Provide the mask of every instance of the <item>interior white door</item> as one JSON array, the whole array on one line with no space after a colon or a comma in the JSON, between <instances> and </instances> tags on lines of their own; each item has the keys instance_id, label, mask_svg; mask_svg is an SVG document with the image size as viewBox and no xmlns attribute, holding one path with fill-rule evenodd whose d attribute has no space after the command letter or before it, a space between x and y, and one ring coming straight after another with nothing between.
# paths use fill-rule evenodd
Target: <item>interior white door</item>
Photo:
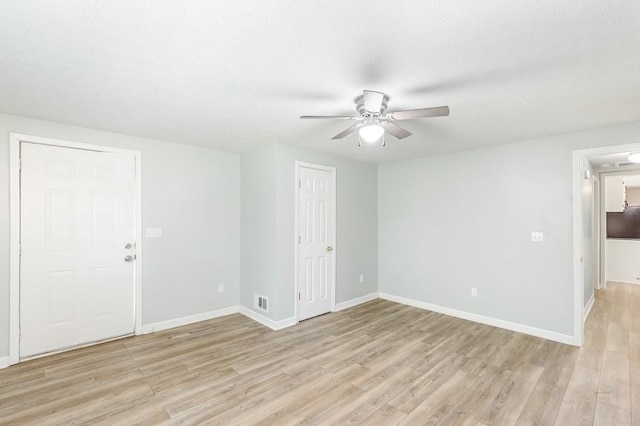
<instances>
[{"instance_id":1,"label":"interior white door","mask_svg":"<svg viewBox=\"0 0 640 426\"><path fill-rule=\"evenodd\" d=\"M133 156L29 143L21 143L21 227L20 292L20 357L26 357L133 333L135 324L134 241L135 229L135 162Z\"/></svg>"},{"instance_id":2,"label":"interior white door","mask_svg":"<svg viewBox=\"0 0 640 426\"><path fill-rule=\"evenodd\" d=\"M332 170L300 166L298 170L299 184L298 224L299 228L298 249L298 320L302 320L329 312L332 308L333 298L334 232L335 222L333 205L335 201L334 188L334 174Z\"/></svg>"}]
</instances>

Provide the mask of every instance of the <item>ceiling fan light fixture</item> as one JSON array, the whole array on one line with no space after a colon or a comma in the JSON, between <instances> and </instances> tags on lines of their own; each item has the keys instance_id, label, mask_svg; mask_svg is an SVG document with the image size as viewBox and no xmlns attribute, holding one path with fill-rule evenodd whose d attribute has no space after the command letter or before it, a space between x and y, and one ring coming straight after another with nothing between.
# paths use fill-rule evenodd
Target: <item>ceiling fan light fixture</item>
<instances>
[{"instance_id":1,"label":"ceiling fan light fixture","mask_svg":"<svg viewBox=\"0 0 640 426\"><path fill-rule=\"evenodd\" d=\"M383 127L377 124L370 124L372 125L367 125L363 127L359 131L359 135L361 140L368 143L373 143L379 140L384 135L384 131Z\"/></svg>"},{"instance_id":2,"label":"ceiling fan light fixture","mask_svg":"<svg viewBox=\"0 0 640 426\"><path fill-rule=\"evenodd\" d=\"M363 89L363 93L354 99L356 106L357 115L351 116L314 116L304 115L299 117L303 119L337 119L356 120L357 122L330 139L334 140L341 139L358 131L358 147L365 143L372 144L381 142L381 146L385 147L385 136L390 135L398 139L403 139L413 134L396 123L397 121L449 116L450 111L448 106L431 107L387 112L387 104L389 96L381 92Z\"/></svg>"},{"instance_id":3,"label":"ceiling fan light fixture","mask_svg":"<svg viewBox=\"0 0 640 426\"><path fill-rule=\"evenodd\" d=\"M633 163L640 163L640 153L630 153L628 157L628 160Z\"/></svg>"}]
</instances>

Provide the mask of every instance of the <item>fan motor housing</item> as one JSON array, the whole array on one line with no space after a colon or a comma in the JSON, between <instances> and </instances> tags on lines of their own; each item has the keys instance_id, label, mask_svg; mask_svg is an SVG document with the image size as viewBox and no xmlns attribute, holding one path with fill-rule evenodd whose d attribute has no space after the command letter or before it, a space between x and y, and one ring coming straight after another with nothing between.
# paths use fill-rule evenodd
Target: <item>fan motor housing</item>
<instances>
[{"instance_id":1,"label":"fan motor housing","mask_svg":"<svg viewBox=\"0 0 640 426\"><path fill-rule=\"evenodd\" d=\"M387 103L389 99L388 95L384 94L380 110L378 113L375 113L365 110L364 105L364 95L360 95L355 98L354 102L356 105L356 109L359 114L364 117L369 116L379 116L384 115L387 109Z\"/></svg>"}]
</instances>

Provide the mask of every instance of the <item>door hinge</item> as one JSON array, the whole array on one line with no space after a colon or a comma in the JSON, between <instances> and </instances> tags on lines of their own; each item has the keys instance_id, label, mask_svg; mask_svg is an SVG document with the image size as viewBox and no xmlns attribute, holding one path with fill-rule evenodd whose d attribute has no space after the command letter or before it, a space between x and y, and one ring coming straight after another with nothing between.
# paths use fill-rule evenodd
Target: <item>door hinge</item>
<instances>
[{"instance_id":1,"label":"door hinge","mask_svg":"<svg viewBox=\"0 0 640 426\"><path fill-rule=\"evenodd\" d=\"M298 244L302 243L301 242L301 236L298 236Z\"/></svg>"},{"instance_id":2,"label":"door hinge","mask_svg":"<svg viewBox=\"0 0 640 426\"><path fill-rule=\"evenodd\" d=\"M298 181L299 184L299 188L301 188L301 180Z\"/></svg>"},{"instance_id":3,"label":"door hinge","mask_svg":"<svg viewBox=\"0 0 640 426\"><path fill-rule=\"evenodd\" d=\"M298 295L298 299L300 302L301 298L301 294L299 291Z\"/></svg>"}]
</instances>

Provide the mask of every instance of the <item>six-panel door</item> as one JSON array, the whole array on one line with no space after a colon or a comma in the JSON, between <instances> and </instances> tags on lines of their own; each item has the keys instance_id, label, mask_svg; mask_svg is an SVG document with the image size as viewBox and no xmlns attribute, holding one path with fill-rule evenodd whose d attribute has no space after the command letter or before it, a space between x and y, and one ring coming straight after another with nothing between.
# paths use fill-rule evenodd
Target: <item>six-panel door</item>
<instances>
[{"instance_id":1,"label":"six-panel door","mask_svg":"<svg viewBox=\"0 0 640 426\"><path fill-rule=\"evenodd\" d=\"M134 256L134 247L124 248L134 242L134 211L135 165L133 156L27 143L21 143L21 205L20 356L25 357L134 333L134 275L135 261L125 261L125 256Z\"/></svg>"},{"instance_id":2,"label":"six-panel door","mask_svg":"<svg viewBox=\"0 0 640 426\"><path fill-rule=\"evenodd\" d=\"M334 198L333 189L333 175L331 171L301 166L299 170L298 222L299 226L298 277L298 320L302 320L325 313L330 312L332 307L333 275L333 238L334 232L333 203Z\"/></svg>"}]
</instances>

